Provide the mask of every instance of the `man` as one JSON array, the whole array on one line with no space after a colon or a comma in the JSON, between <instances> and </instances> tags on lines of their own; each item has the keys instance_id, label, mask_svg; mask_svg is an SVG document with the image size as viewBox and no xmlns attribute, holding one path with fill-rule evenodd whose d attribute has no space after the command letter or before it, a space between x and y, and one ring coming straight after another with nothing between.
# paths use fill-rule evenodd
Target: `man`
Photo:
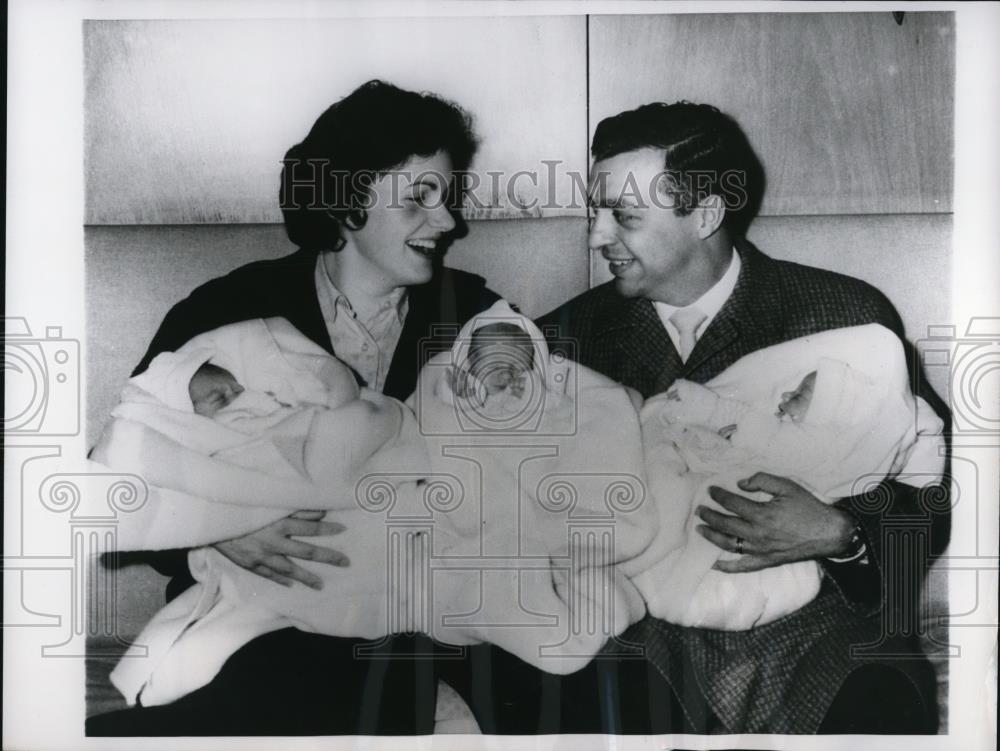
<instances>
[{"instance_id":1,"label":"man","mask_svg":"<svg viewBox=\"0 0 1000 751\"><path fill-rule=\"evenodd\" d=\"M742 481L743 490L770 493L774 499L765 506L715 487L711 495L728 513L699 508L700 533L720 548L744 555L716 566L726 572L749 571L806 559L818 560L824 572L822 590L813 602L783 619L746 632L721 632L679 627L648 616L605 650L608 654L560 685L582 711L562 713L562 732L625 732L925 733L937 730L933 674L912 636L912 611L898 614L909 625L910 637L885 636L881 618L883 570L904 571L918 582L926 561L884 557L881 528L886 508L873 510L872 494L825 505L790 479L759 474ZM590 248L603 254L615 279L566 303L538 323L560 339L575 340L579 361L649 396L665 391L678 377L705 383L748 352L826 329L877 322L903 337L898 315L881 292L854 278L769 258L744 239L763 194L763 171L738 123L713 107L682 102L649 104L600 122L592 146ZM892 499L890 511L928 516L912 488L894 482L881 484L876 494ZM939 399L919 382L916 390L945 416ZM851 645L876 645L853 656ZM645 659L628 659L637 644Z\"/></svg>"}]
</instances>

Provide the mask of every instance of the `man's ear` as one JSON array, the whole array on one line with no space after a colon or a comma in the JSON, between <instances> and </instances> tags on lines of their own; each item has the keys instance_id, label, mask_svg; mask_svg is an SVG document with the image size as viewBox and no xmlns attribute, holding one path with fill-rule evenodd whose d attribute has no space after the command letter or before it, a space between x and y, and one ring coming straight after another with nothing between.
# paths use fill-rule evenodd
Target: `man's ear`
<instances>
[{"instance_id":1,"label":"man's ear","mask_svg":"<svg viewBox=\"0 0 1000 751\"><path fill-rule=\"evenodd\" d=\"M725 216L726 208L720 195L710 194L700 201L695 211L698 235L700 239L707 239L716 233L720 229Z\"/></svg>"}]
</instances>

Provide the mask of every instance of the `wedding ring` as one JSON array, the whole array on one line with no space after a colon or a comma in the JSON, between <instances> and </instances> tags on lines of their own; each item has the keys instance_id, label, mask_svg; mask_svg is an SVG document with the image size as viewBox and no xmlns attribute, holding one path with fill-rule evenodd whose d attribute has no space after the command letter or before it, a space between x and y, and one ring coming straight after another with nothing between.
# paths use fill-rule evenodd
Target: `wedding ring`
<instances>
[{"instance_id":1,"label":"wedding ring","mask_svg":"<svg viewBox=\"0 0 1000 751\"><path fill-rule=\"evenodd\" d=\"M740 555L743 555L744 541L743 537L736 537L735 545L736 549L735 552Z\"/></svg>"}]
</instances>

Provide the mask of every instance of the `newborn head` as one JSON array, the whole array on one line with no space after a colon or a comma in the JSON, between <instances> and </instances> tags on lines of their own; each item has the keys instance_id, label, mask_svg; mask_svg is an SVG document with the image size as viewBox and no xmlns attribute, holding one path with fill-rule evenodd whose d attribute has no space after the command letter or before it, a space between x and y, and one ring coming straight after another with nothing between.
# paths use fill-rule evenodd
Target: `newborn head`
<instances>
[{"instance_id":1,"label":"newborn head","mask_svg":"<svg viewBox=\"0 0 1000 751\"><path fill-rule=\"evenodd\" d=\"M778 406L776 415L780 418L788 417L794 422L798 423L804 420L814 395L817 372L812 370L802 380L795 390L783 392L781 401Z\"/></svg>"},{"instance_id":2,"label":"newborn head","mask_svg":"<svg viewBox=\"0 0 1000 751\"><path fill-rule=\"evenodd\" d=\"M497 322L481 327L473 332L471 337L468 358L469 372L484 385L488 396L508 390L518 397L523 395L526 374L534 368L534 344L529 334L515 323Z\"/></svg>"},{"instance_id":3,"label":"newborn head","mask_svg":"<svg viewBox=\"0 0 1000 751\"><path fill-rule=\"evenodd\" d=\"M208 417L214 416L217 412L231 403L244 389L230 372L218 366L205 362L194 374L189 383L188 390L195 413Z\"/></svg>"}]
</instances>

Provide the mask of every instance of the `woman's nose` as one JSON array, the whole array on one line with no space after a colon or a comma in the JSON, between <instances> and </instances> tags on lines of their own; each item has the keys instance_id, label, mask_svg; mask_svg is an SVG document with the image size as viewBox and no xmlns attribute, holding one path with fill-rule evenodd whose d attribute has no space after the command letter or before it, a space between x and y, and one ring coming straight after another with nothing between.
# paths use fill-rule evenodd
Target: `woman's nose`
<instances>
[{"instance_id":1,"label":"woman's nose","mask_svg":"<svg viewBox=\"0 0 1000 751\"><path fill-rule=\"evenodd\" d=\"M430 224L436 229L442 232L447 232L451 230L456 226L456 222L450 211L446 205L442 204L430 210Z\"/></svg>"}]
</instances>

